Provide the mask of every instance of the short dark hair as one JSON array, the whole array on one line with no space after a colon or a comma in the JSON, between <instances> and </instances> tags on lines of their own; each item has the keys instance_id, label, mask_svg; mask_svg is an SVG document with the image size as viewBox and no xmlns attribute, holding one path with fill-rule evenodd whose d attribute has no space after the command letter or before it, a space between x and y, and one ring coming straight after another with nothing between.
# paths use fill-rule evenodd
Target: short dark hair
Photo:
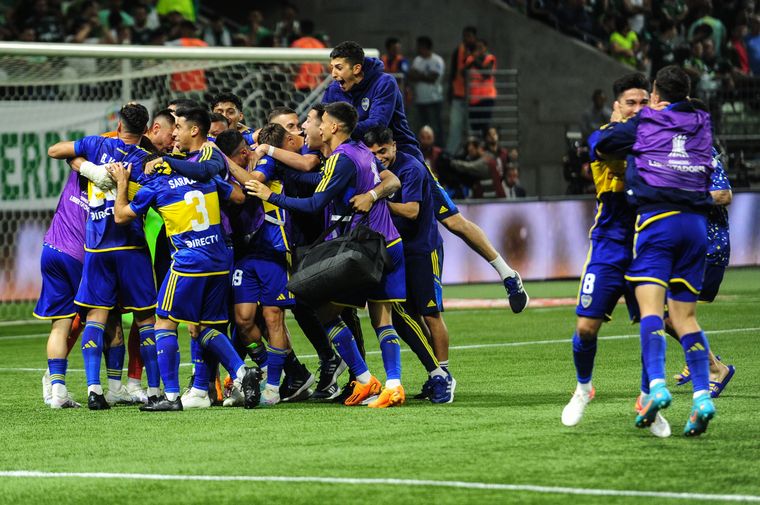
<instances>
[{"instance_id":1,"label":"short dark hair","mask_svg":"<svg viewBox=\"0 0 760 505\"><path fill-rule=\"evenodd\" d=\"M376 145L380 146L390 144L393 142L393 133L391 129L386 127L375 127L368 130L364 136L363 139L364 144L368 147Z\"/></svg>"},{"instance_id":2,"label":"short dark hair","mask_svg":"<svg viewBox=\"0 0 760 505\"><path fill-rule=\"evenodd\" d=\"M145 132L149 118L149 114L147 108L140 104L136 103L129 103L120 108L119 117L126 133L137 134L141 135Z\"/></svg>"},{"instance_id":3,"label":"short dark hair","mask_svg":"<svg viewBox=\"0 0 760 505\"><path fill-rule=\"evenodd\" d=\"M396 37L388 37L385 42L385 47L387 51L392 45L394 45L400 42L400 39Z\"/></svg>"},{"instance_id":4,"label":"short dark hair","mask_svg":"<svg viewBox=\"0 0 760 505\"><path fill-rule=\"evenodd\" d=\"M275 123L269 123L261 128L258 137L258 143L261 144L269 144L268 145L280 148L284 145L285 139L288 133L282 125Z\"/></svg>"},{"instance_id":5,"label":"short dark hair","mask_svg":"<svg viewBox=\"0 0 760 505\"><path fill-rule=\"evenodd\" d=\"M328 114L336 119L344 125L344 131L350 135L355 128L358 121L358 114L356 110L352 105L345 102L336 102L325 105L325 113Z\"/></svg>"},{"instance_id":6,"label":"short dark hair","mask_svg":"<svg viewBox=\"0 0 760 505\"><path fill-rule=\"evenodd\" d=\"M235 152L245 140L241 133L236 129L228 129L220 133L216 138L215 142L218 148L227 156L232 156Z\"/></svg>"},{"instance_id":7,"label":"short dark hair","mask_svg":"<svg viewBox=\"0 0 760 505\"><path fill-rule=\"evenodd\" d=\"M364 50L357 42L351 41L344 41L334 47L330 54L330 59L342 58L346 59L349 64L352 65L363 64L365 56Z\"/></svg>"},{"instance_id":8,"label":"short dark hair","mask_svg":"<svg viewBox=\"0 0 760 505\"><path fill-rule=\"evenodd\" d=\"M267 117L267 122L271 123L274 118L283 115L296 114L295 110L289 107L285 106L279 106L272 109L269 113Z\"/></svg>"},{"instance_id":9,"label":"short dark hair","mask_svg":"<svg viewBox=\"0 0 760 505\"><path fill-rule=\"evenodd\" d=\"M206 109L199 107L193 108L184 108L177 110L176 115L179 117L184 117L186 121L195 125L198 127L202 136L206 136L210 128L211 121L209 112Z\"/></svg>"},{"instance_id":10,"label":"short dark hair","mask_svg":"<svg viewBox=\"0 0 760 505\"><path fill-rule=\"evenodd\" d=\"M314 110L317 114L316 113L317 117L321 122L323 115L325 111L325 105L322 103L314 103L316 104L312 105L311 110Z\"/></svg>"},{"instance_id":11,"label":"short dark hair","mask_svg":"<svg viewBox=\"0 0 760 505\"><path fill-rule=\"evenodd\" d=\"M643 89L649 92L650 90L650 81L641 73L636 72L627 74L613 82L613 94L616 100L626 91L630 89Z\"/></svg>"},{"instance_id":12,"label":"short dark hair","mask_svg":"<svg viewBox=\"0 0 760 505\"><path fill-rule=\"evenodd\" d=\"M227 118L223 115L218 113L212 113L214 112L210 113L210 122L217 122L222 121L229 126L229 122Z\"/></svg>"},{"instance_id":13,"label":"short dark hair","mask_svg":"<svg viewBox=\"0 0 760 505\"><path fill-rule=\"evenodd\" d=\"M235 94L230 92L222 92L213 97L210 108L212 109L220 103L233 103L238 110L242 112L242 102L240 98Z\"/></svg>"},{"instance_id":14,"label":"short dark hair","mask_svg":"<svg viewBox=\"0 0 760 505\"><path fill-rule=\"evenodd\" d=\"M600 97L604 95L604 93L602 89L595 89L592 94L592 100L595 100Z\"/></svg>"},{"instance_id":15,"label":"short dark hair","mask_svg":"<svg viewBox=\"0 0 760 505\"><path fill-rule=\"evenodd\" d=\"M193 100L184 98L178 98L172 100L168 102L168 106L175 106L179 109L180 108L193 108L201 106L199 103Z\"/></svg>"},{"instance_id":16,"label":"short dark hair","mask_svg":"<svg viewBox=\"0 0 760 505\"><path fill-rule=\"evenodd\" d=\"M160 118L163 118L164 120L172 125L175 123L175 117L170 109L162 109L155 113L151 121L154 122Z\"/></svg>"},{"instance_id":17,"label":"short dark hair","mask_svg":"<svg viewBox=\"0 0 760 505\"><path fill-rule=\"evenodd\" d=\"M659 70L656 75L655 79L655 83L660 99L668 102L673 103L685 100L688 96L690 92L690 80L688 74L681 68L675 65L669 65Z\"/></svg>"},{"instance_id":18,"label":"short dark hair","mask_svg":"<svg viewBox=\"0 0 760 505\"><path fill-rule=\"evenodd\" d=\"M463 35L467 33L471 34L474 36L478 35L477 34L477 28L474 26L465 26L462 31Z\"/></svg>"},{"instance_id":19,"label":"short dark hair","mask_svg":"<svg viewBox=\"0 0 760 505\"><path fill-rule=\"evenodd\" d=\"M431 38L427 36L421 36L417 38L416 42L418 46L419 47L424 48L430 50L432 50L433 46L433 43Z\"/></svg>"},{"instance_id":20,"label":"short dark hair","mask_svg":"<svg viewBox=\"0 0 760 505\"><path fill-rule=\"evenodd\" d=\"M305 19L300 21L300 30L302 36L309 36L313 34L315 29L315 25L313 21L309 19Z\"/></svg>"}]
</instances>

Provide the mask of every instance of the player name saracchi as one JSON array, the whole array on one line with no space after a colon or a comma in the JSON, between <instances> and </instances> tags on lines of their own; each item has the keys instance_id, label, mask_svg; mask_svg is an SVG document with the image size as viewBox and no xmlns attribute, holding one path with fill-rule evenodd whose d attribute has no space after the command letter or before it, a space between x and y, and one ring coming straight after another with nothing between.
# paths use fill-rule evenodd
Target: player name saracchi
<instances>
[{"instance_id":1,"label":"player name saracchi","mask_svg":"<svg viewBox=\"0 0 760 505\"><path fill-rule=\"evenodd\" d=\"M173 189L182 186L193 184L198 181L190 179L185 176L173 178L168 180L169 186Z\"/></svg>"},{"instance_id":2,"label":"player name saracchi","mask_svg":"<svg viewBox=\"0 0 760 505\"><path fill-rule=\"evenodd\" d=\"M219 242L219 234L211 235L199 238L188 240L185 241L186 246L190 248L204 246L213 244Z\"/></svg>"}]
</instances>

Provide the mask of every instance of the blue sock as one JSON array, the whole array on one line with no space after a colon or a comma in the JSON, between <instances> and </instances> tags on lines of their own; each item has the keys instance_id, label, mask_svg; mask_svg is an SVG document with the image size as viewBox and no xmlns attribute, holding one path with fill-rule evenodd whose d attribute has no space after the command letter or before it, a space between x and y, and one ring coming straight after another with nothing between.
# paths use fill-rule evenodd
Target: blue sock
<instances>
[{"instance_id":1,"label":"blue sock","mask_svg":"<svg viewBox=\"0 0 760 505\"><path fill-rule=\"evenodd\" d=\"M400 348L399 337L392 325L380 327L375 329L378 338L387 380L401 380L401 352Z\"/></svg>"},{"instance_id":2,"label":"blue sock","mask_svg":"<svg viewBox=\"0 0 760 505\"><path fill-rule=\"evenodd\" d=\"M158 364L155 336L154 324L146 324L138 328L140 340L140 353L146 372L148 386L154 388L160 387L160 374Z\"/></svg>"},{"instance_id":3,"label":"blue sock","mask_svg":"<svg viewBox=\"0 0 760 505\"><path fill-rule=\"evenodd\" d=\"M109 348L104 351L106 367L107 369L107 378L110 380L116 380L121 381L126 349L125 345L122 343L121 345Z\"/></svg>"},{"instance_id":4,"label":"blue sock","mask_svg":"<svg viewBox=\"0 0 760 505\"><path fill-rule=\"evenodd\" d=\"M87 321L81 337L82 348L87 384L88 386L95 385L100 385L100 374L101 360L103 345L103 338L105 326L106 325L92 321Z\"/></svg>"},{"instance_id":5,"label":"blue sock","mask_svg":"<svg viewBox=\"0 0 760 505\"><path fill-rule=\"evenodd\" d=\"M591 382L595 356L597 348L597 339L584 340L576 333L573 334L572 343L573 357L576 370L577 379L578 383L585 384Z\"/></svg>"},{"instance_id":6,"label":"blue sock","mask_svg":"<svg viewBox=\"0 0 760 505\"><path fill-rule=\"evenodd\" d=\"M66 358L61 359L48 359L48 368L50 375L52 385L59 384L65 385L65 377L68 363Z\"/></svg>"},{"instance_id":7,"label":"blue sock","mask_svg":"<svg viewBox=\"0 0 760 505\"><path fill-rule=\"evenodd\" d=\"M180 393L179 378L179 370L180 356L177 332L176 330L156 330L155 333L158 365L161 377L164 383L164 391L167 393Z\"/></svg>"},{"instance_id":8,"label":"blue sock","mask_svg":"<svg viewBox=\"0 0 760 505\"><path fill-rule=\"evenodd\" d=\"M204 391L208 390L210 379L210 372L204 357L212 353L208 352L204 352L197 340L199 339L191 339L191 358L193 365L193 382L192 387Z\"/></svg>"},{"instance_id":9,"label":"blue sock","mask_svg":"<svg viewBox=\"0 0 760 505\"><path fill-rule=\"evenodd\" d=\"M244 366L244 362L235 350L231 342L227 336L212 328L204 328L201 332L198 338L202 347L209 350L215 355L230 374L233 379L236 379L237 370L242 366Z\"/></svg>"},{"instance_id":10,"label":"blue sock","mask_svg":"<svg viewBox=\"0 0 760 505\"><path fill-rule=\"evenodd\" d=\"M650 390L650 380L648 375L644 363L643 354L642 352L641 359L641 391L645 394L649 394Z\"/></svg>"},{"instance_id":11,"label":"blue sock","mask_svg":"<svg viewBox=\"0 0 760 505\"><path fill-rule=\"evenodd\" d=\"M641 345L644 363L650 381L658 379L665 379L665 363L666 335L664 329L663 319L656 315L650 315L641 319L640 330Z\"/></svg>"},{"instance_id":12,"label":"blue sock","mask_svg":"<svg viewBox=\"0 0 760 505\"><path fill-rule=\"evenodd\" d=\"M347 364L354 376L358 376L368 371L368 368L358 349L356 342L351 332L340 318L339 318L324 326L327 337L331 340L340 356Z\"/></svg>"},{"instance_id":13,"label":"blue sock","mask_svg":"<svg viewBox=\"0 0 760 505\"><path fill-rule=\"evenodd\" d=\"M267 385L279 387L283 368L289 351L286 349L279 348L269 345L267 349Z\"/></svg>"},{"instance_id":14,"label":"blue sock","mask_svg":"<svg viewBox=\"0 0 760 505\"><path fill-rule=\"evenodd\" d=\"M710 380L709 371L709 345L705 334L701 331L684 335L680 339L685 354L685 357L691 376L694 392L701 391L709 391L709 384Z\"/></svg>"}]
</instances>

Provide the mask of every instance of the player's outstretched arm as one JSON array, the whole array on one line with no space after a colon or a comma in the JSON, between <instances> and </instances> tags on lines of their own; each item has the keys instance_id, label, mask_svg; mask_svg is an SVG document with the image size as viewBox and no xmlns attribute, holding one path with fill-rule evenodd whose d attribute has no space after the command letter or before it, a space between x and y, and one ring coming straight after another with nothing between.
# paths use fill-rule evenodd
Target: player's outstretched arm
<instances>
[{"instance_id":1,"label":"player's outstretched arm","mask_svg":"<svg viewBox=\"0 0 760 505\"><path fill-rule=\"evenodd\" d=\"M389 202L388 205L391 213L411 220L416 220L419 215L419 210L420 206L419 202L415 202L399 203Z\"/></svg>"},{"instance_id":2,"label":"player's outstretched arm","mask_svg":"<svg viewBox=\"0 0 760 505\"><path fill-rule=\"evenodd\" d=\"M55 159L66 159L76 157L75 142L73 141L62 141L53 145L48 148L48 156Z\"/></svg>"},{"instance_id":3,"label":"player's outstretched arm","mask_svg":"<svg viewBox=\"0 0 760 505\"><path fill-rule=\"evenodd\" d=\"M319 166L320 160L318 156L311 154L303 155L265 144L259 144L255 151L258 159L265 155L269 155L276 160L281 162L291 168L303 172L308 172Z\"/></svg>"},{"instance_id":4,"label":"player's outstretched arm","mask_svg":"<svg viewBox=\"0 0 760 505\"><path fill-rule=\"evenodd\" d=\"M83 157L79 156L68 161L71 168L89 180L99 188L104 191L108 191L116 187L116 183L111 177L106 168L107 165L97 165L88 161Z\"/></svg>"},{"instance_id":5,"label":"player's outstretched arm","mask_svg":"<svg viewBox=\"0 0 760 505\"><path fill-rule=\"evenodd\" d=\"M732 190L728 189L720 190L709 191L712 197L715 205L720 206L726 206L730 204L732 200Z\"/></svg>"},{"instance_id":6,"label":"player's outstretched arm","mask_svg":"<svg viewBox=\"0 0 760 505\"><path fill-rule=\"evenodd\" d=\"M368 212L371 208L375 201L388 197L397 191L401 188L401 183L397 176L387 169L381 171L379 174L381 182L377 185L369 192L352 197L350 201L355 211L364 213Z\"/></svg>"},{"instance_id":7,"label":"player's outstretched arm","mask_svg":"<svg viewBox=\"0 0 760 505\"><path fill-rule=\"evenodd\" d=\"M132 166L130 164L125 167L121 162L107 165L107 169L116 182L117 186L117 194L114 207L114 219L117 225L127 224L137 218L137 214L129 207L128 194L129 180Z\"/></svg>"}]
</instances>

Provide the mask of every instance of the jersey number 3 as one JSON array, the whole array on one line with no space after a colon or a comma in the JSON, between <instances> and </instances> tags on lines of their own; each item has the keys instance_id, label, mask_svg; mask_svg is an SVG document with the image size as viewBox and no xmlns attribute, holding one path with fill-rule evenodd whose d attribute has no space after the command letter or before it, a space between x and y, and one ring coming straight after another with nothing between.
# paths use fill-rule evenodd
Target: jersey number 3
<instances>
[{"instance_id":1,"label":"jersey number 3","mask_svg":"<svg viewBox=\"0 0 760 505\"><path fill-rule=\"evenodd\" d=\"M210 222L208 212L206 208L206 202L204 194L200 191L196 190L185 192L184 196L184 200L187 205L194 205L196 213L196 218L191 220L191 226L193 231L199 232L207 230L210 226Z\"/></svg>"}]
</instances>

